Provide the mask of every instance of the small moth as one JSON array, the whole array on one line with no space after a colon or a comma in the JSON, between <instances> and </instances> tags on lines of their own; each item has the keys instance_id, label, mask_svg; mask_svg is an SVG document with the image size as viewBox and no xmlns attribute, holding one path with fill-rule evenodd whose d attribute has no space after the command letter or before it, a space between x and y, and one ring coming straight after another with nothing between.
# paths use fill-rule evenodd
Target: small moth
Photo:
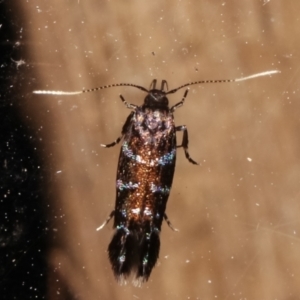
<instances>
[{"instance_id":1,"label":"small moth","mask_svg":"<svg viewBox=\"0 0 300 300\"><path fill-rule=\"evenodd\" d=\"M108 247L109 257L115 277L119 283L126 283L130 273L134 275L133 283L138 286L147 281L158 259L160 246L160 232L163 219L165 219L168 225L175 230L171 224L165 212L174 176L177 148L182 147L188 161L193 164L197 164L190 156L188 150L188 132L185 125L175 126L173 112L183 105L188 93L188 89L186 89L181 100L170 108L167 96L174 93L183 88L193 85L211 83L239 82L263 76L279 73L279 70L272 70L236 79L197 81L185 84L169 91L167 82L163 80L159 89L157 87L157 80L153 80L149 89L133 84L123 83L108 85L96 88L73 92L53 91L34 91L35 94L68 95L73 95L100 90L112 87L125 86L135 87L147 93L143 104L139 106L127 102L121 94L120 97L125 106L132 110L123 126L120 137L110 144L100 144L107 148L117 145L123 138L118 165L116 183L116 201L115 208L106 220L97 230L102 229L113 216L115 233ZM181 143L177 145L176 136L177 131L183 131L183 137Z\"/></svg>"}]
</instances>

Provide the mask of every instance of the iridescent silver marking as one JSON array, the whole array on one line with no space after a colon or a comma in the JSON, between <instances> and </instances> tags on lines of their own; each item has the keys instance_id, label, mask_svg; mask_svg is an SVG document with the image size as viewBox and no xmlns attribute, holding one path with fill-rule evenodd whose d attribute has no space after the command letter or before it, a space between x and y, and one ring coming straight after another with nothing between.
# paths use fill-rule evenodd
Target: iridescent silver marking
<instances>
[{"instance_id":1,"label":"iridescent silver marking","mask_svg":"<svg viewBox=\"0 0 300 300\"><path fill-rule=\"evenodd\" d=\"M156 186L155 184L151 183L151 188L150 188L153 193L158 192L162 193L163 194L168 194L170 193L170 189L166 186L164 187Z\"/></svg>"},{"instance_id":2,"label":"iridescent silver marking","mask_svg":"<svg viewBox=\"0 0 300 300\"><path fill-rule=\"evenodd\" d=\"M137 215L140 213L140 208L136 208L131 210L132 212L133 213Z\"/></svg>"},{"instance_id":3,"label":"iridescent silver marking","mask_svg":"<svg viewBox=\"0 0 300 300\"><path fill-rule=\"evenodd\" d=\"M131 182L127 183L123 183L123 181L119 179L118 181L117 179L117 189L123 191L121 190L128 189L134 189L138 188L139 184L137 183L133 183Z\"/></svg>"},{"instance_id":4,"label":"iridescent silver marking","mask_svg":"<svg viewBox=\"0 0 300 300\"><path fill-rule=\"evenodd\" d=\"M144 215L151 216L152 214L152 212L150 208L149 207L145 207L144 211Z\"/></svg>"},{"instance_id":5,"label":"iridescent silver marking","mask_svg":"<svg viewBox=\"0 0 300 300\"><path fill-rule=\"evenodd\" d=\"M172 151L166 154L159 158L157 158L154 160L150 160L149 165L152 166L162 165L163 166L173 163L173 159L174 159L176 153L176 149L173 149ZM147 162L146 160L142 159L143 158L139 155L134 155L132 151L129 147L127 142L124 142L124 143L122 147L122 152L128 157L137 162L142 164L146 164Z\"/></svg>"},{"instance_id":6,"label":"iridescent silver marking","mask_svg":"<svg viewBox=\"0 0 300 300\"><path fill-rule=\"evenodd\" d=\"M133 158L134 160L136 159L135 156L132 151L129 147L127 142L124 142L122 147L122 151L125 155L126 156L130 158Z\"/></svg>"},{"instance_id":7,"label":"iridescent silver marking","mask_svg":"<svg viewBox=\"0 0 300 300\"><path fill-rule=\"evenodd\" d=\"M158 164L161 165L165 165L173 163L173 159L174 159L176 153L176 149L173 149L172 151L164 155L160 158L158 160Z\"/></svg>"}]
</instances>

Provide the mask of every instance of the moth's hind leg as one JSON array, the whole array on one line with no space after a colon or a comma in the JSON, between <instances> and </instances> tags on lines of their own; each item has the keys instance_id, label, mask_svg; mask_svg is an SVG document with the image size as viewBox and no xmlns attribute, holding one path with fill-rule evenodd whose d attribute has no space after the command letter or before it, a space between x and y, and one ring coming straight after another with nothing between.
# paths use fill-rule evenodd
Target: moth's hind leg
<instances>
[{"instance_id":1,"label":"moth's hind leg","mask_svg":"<svg viewBox=\"0 0 300 300\"><path fill-rule=\"evenodd\" d=\"M115 211L113 210L107 218L102 224L102 225L99 226L96 230L98 231L102 229L107 223L108 225L108 223L114 215Z\"/></svg>"},{"instance_id":2,"label":"moth's hind leg","mask_svg":"<svg viewBox=\"0 0 300 300\"><path fill-rule=\"evenodd\" d=\"M174 231L180 231L178 229L174 227L169 219L166 214L164 214L164 218L169 227Z\"/></svg>"},{"instance_id":3,"label":"moth's hind leg","mask_svg":"<svg viewBox=\"0 0 300 300\"><path fill-rule=\"evenodd\" d=\"M112 147L119 143L121 140L123 136L118 137L114 142L113 142L109 144L100 144L101 147L103 147L107 148Z\"/></svg>"},{"instance_id":4,"label":"moth's hind leg","mask_svg":"<svg viewBox=\"0 0 300 300\"><path fill-rule=\"evenodd\" d=\"M185 155L189 162L192 162L190 163L198 165L198 163L191 158L188 151L188 133L187 129L185 125L180 125L182 126L178 126L174 129L176 129L176 131L183 131L183 133L182 144L177 146L179 149L179 147L183 147L185 154Z\"/></svg>"}]
</instances>

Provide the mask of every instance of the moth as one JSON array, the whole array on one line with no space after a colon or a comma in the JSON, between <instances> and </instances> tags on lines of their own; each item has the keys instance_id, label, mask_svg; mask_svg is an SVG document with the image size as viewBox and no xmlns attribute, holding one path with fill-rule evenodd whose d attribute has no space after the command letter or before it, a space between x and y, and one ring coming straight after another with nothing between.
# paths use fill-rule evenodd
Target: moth
<instances>
[{"instance_id":1,"label":"moth","mask_svg":"<svg viewBox=\"0 0 300 300\"><path fill-rule=\"evenodd\" d=\"M120 137L110 144L100 144L107 148L114 146L123 140L119 157L116 182L116 199L115 208L101 226L96 229L101 230L113 217L115 233L108 247L108 255L115 277L119 283L124 284L132 273L133 275L133 283L138 286L147 281L158 259L160 247L160 233L163 220L175 231L165 212L172 185L175 168L177 148L183 148L187 160L193 164L197 164L190 156L188 150L189 139L186 125L175 126L174 115L175 110L182 106L188 94L188 89L186 89L180 101L170 107L167 96L176 92L181 89L192 85L208 83L236 82L243 81L262 76L270 75L280 72L275 70L255 74L249 76L236 79L196 81L182 85L169 91L167 81L162 80L160 88L157 88L157 80L153 80L149 90L141 86L127 83L112 84L96 88L73 92L53 91L33 91L37 94L73 95L100 90L111 87L126 86L138 88L147 94L141 107L127 102L121 94L120 98L126 107L132 110L123 126ZM183 133L181 144L177 143L176 134L179 130Z\"/></svg>"}]
</instances>

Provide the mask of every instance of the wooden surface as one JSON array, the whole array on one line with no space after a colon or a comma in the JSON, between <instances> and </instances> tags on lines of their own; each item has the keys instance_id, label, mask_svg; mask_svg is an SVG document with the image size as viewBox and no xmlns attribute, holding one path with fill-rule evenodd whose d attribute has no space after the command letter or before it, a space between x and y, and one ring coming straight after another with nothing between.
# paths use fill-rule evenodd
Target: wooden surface
<instances>
[{"instance_id":1,"label":"wooden surface","mask_svg":"<svg viewBox=\"0 0 300 300\"><path fill-rule=\"evenodd\" d=\"M24 59L33 69L26 88L26 108L23 114L32 119L42 139L43 152L49 185L45 193L52 199L48 210L53 242L49 254L49 299L290 299L298 299L300 292L300 248L299 199L300 191L299 84L300 2L290 0L252 1L130 1L40 1L20 1L17 6L25 21L24 33L27 53ZM196 86L191 87L184 106L176 111L176 124L188 126L190 141L190 154L201 166L194 166L185 159L183 151L179 149L174 182L167 208L168 216L179 232L172 232L165 223L162 228L160 258L148 282L140 288L116 285L106 251L112 235L112 221L100 233L95 230L113 209L115 200L115 180L119 146L109 149L100 148L100 143L110 143L118 137L129 111L119 99L120 92L129 103L141 104L145 96L144 92L130 88L115 88L79 96L44 96L30 94L33 89L75 90L122 82L138 84L148 88L152 79L167 79L170 89L194 80L232 78L273 69L281 69L281 74L245 82ZM168 98L173 104L181 100L182 90Z\"/></svg>"}]
</instances>

